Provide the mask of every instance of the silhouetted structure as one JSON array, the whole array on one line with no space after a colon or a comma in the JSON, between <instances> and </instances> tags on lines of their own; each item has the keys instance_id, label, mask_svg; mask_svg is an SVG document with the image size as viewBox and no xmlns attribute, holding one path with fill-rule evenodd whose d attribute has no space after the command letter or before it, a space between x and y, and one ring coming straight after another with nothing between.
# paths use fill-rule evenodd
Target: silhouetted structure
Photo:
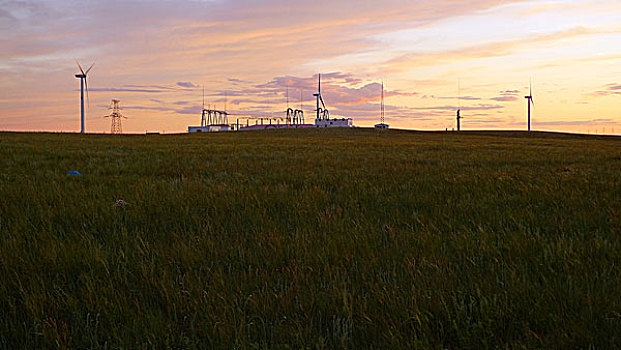
<instances>
[{"instance_id":1,"label":"silhouetted structure","mask_svg":"<svg viewBox=\"0 0 621 350\"><path fill-rule=\"evenodd\" d=\"M84 95L84 89L86 86L87 99L88 101L88 93L87 76L90 71L94 65L94 62L85 72L82 68L76 58L75 60L82 74L76 74L75 77L80 79L81 83L81 133L85 133L85 118Z\"/></svg>"},{"instance_id":2,"label":"silhouetted structure","mask_svg":"<svg viewBox=\"0 0 621 350\"><path fill-rule=\"evenodd\" d=\"M321 93L321 74L319 74L318 83L318 92L312 95L316 97L316 112L315 127L353 127L353 122L352 118L335 118L331 119L330 114L326 106Z\"/></svg>"},{"instance_id":3,"label":"silhouetted structure","mask_svg":"<svg viewBox=\"0 0 621 350\"><path fill-rule=\"evenodd\" d=\"M461 131L461 119L463 119L463 117L461 115L461 88L460 79L458 79L458 108L456 112L456 118L457 130L458 132Z\"/></svg>"},{"instance_id":4,"label":"silhouetted structure","mask_svg":"<svg viewBox=\"0 0 621 350\"><path fill-rule=\"evenodd\" d=\"M532 83L530 84L529 95L524 97L527 99L528 113L528 130L530 133L531 129L531 103L534 108L534 103L532 93Z\"/></svg>"},{"instance_id":5,"label":"silhouetted structure","mask_svg":"<svg viewBox=\"0 0 621 350\"><path fill-rule=\"evenodd\" d=\"M124 116L123 116L120 111L121 108L119 106L120 100L116 99L113 99L110 109L112 109L112 113L104 118L111 118L111 134L122 134L122 124L121 122L122 118L128 119Z\"/></svg>"},{"instance_id":6,"label":"silhouetted structure","mask_svg":"<svg viewBox=\"0 0 621 350\"><path fill-rule=\"evenodd\" d=\"M321 93L321 74L319 74L318 79L318 92L312 95L316 97L316 123L321 120L329 120L329 112L326 108L326 106Z\"/></svg>"},{"instance_id":7,"label":"silhouetted structure","mask_svg":"<svg viewBox=\"0 0 621 350\"><path fill-rule=\"evenodd\" d=\"M286 122L291 125L304 124L304 114L302 110L300 109L293 110L292 108L287 108L286 115Z\"/></svg>"},{"instance_id":8,"label":"silhouetted structure","mask_svg":"<svg viewBox=\"0 0 621 350\"><path fill-rule=\"evenodd\" d=\"M384 84L382 80L381 91L380 114L380 123L373 126L377 129L388 129L389 125L385 123L385 114L384 93Z\"/></svg>"},{"instance_id":9,"label":"silhouetted structure","mask_svg":"<svg viewBox=\"0 0 621 350\"><path fill-rule=\"evenodd\" d=\"M218 110L212 109L203 109L202 113L201 122L201 127L206 127L212 125L228 125L228 116L229 114L225 111Z\"/></svg>"}]
</instances>

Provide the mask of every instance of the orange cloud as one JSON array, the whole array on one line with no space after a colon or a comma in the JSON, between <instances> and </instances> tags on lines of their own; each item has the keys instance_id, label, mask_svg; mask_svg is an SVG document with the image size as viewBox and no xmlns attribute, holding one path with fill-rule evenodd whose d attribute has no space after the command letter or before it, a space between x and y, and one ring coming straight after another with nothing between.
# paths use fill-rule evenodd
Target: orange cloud
<instances>
[{"instance_id":1,"label":"orange cloud","mask_svg":"<svg viewBox=\"0 0 621 350\"><path fill-rule=\"evenodd\" d=\"M434 66L458 62L511 55L523 49L528 48L532 50L533 46L553 43L565 39L599 34L597 31L583 27L576 27L571 29L549 34L542 34L520 39L501 42L494 42L452 50L438 52L424 53L410 53L388 60L382 64L383 71L395 74L401 71L405 71L409 70L413 67Z\"/></svg>"}]
</instances>

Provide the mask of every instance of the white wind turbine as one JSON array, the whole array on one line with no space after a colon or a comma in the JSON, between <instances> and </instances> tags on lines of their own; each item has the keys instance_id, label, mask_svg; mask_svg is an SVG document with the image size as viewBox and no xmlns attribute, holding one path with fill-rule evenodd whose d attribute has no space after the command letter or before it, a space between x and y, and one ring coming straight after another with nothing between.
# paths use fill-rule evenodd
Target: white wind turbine
<instances>
[{"instance_id":1,"label":"white wind turbine","mask_svg":"<svg viewBox=\"0 0 621 350\"><path fill-rule=\"evenodd\" d=\"M94 63L85 71L82 68L76 58L75 60L82 74L76 74L75 77L80 79L81 83L81 133L85 133L85 118L84 95L84 89L86 86L87 99L90 103L88 96L87 76L90 71L93 67Z\"/></svg>"}]
</instances>

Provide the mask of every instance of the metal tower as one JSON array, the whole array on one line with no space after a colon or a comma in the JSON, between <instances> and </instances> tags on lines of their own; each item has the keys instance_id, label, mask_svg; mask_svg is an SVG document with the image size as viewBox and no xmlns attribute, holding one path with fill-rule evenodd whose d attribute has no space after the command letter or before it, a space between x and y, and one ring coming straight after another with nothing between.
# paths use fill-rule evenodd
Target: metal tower
<instances>
[{"instance_id":1,"label":"metal tower","mask_svg":"<svg viewBox=\"0 0 621 350\"><path fill-rule=\"evenodd\" d=\"M201 119L201 127L206 127L212 125L229 125L228 118L229 112L213 109L203 109Z\"/></svg>"},{"instance_id":2,"label":"metal tower","mask_svg":"<svg viewBox=\"0 0 621 350\"><path fill-rule=\"evenodd\" d=\"M385 113L384 94L384 83L382 80L381 102L381 123L382 125L385 124Z\"/></svg>"},{"instance_id":3,"label":"metal tower","mask_svg":"<svg viewBox=\"0 0 621 350\"><path fill-rule=\"evenodd\" d=\"M119 106L120 100L116 99L113 99L110 108L112 111L111 115L105 116L105 118L111 118L111 134L122 134L122 126L121 122L122 118L128 119L120 113L120 108Z\"/></svg>"}]
</instances>

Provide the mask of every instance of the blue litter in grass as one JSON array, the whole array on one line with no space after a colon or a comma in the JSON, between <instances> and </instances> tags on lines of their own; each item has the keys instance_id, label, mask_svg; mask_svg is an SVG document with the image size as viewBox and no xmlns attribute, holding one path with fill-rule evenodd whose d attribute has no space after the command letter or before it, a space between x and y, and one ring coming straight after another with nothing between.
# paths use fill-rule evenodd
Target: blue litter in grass
<instances>
[{"instance_id":1,"label":"blue litter in grass","mask_svg":"<svg viewBox=\"0 0 621 350\"><path fill-rule=\"evenodd\" d=\"M69 170L68 175L73 176L81 176L83 175L79 172L74 170L71 171L70 172Z\"/></svg>"}]
</instances>

